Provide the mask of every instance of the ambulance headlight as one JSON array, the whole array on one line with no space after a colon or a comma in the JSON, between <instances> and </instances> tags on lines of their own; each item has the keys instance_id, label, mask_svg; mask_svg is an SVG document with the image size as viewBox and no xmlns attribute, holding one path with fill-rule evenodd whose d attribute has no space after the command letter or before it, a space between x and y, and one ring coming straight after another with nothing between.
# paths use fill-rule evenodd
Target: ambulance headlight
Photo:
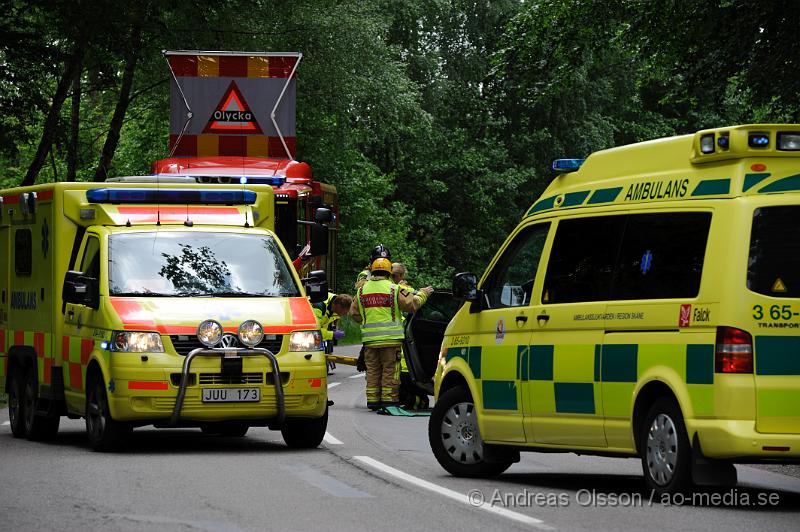
<instances>
[{"instance_id":1,"label":"ambulance headlight","mask_svg":"<svg viewBox=\"0 0 800 532\"><path fill-rule=\"evenodd\" d=\"M322 336L320 330L309 330L307 331L296 331L291 334L289 344L289 351L317 351L322 350Z\"/></svg>"},{"instance_id":2,"label":"ambulance headlight","mask_svg":"<svg viewBox=\"0 0 800 532\"><path fill-rule=\"evenodd\" d=\"M260 323L254 320L247 320L240 325L238 332L238 337L241 343L251 349L261 342L264 336L263 329Z\"/></svg>"},{"instance_id":3,"label":"ambulance headlight","mask_svg":"<svg viewBox=\"0 0 800 532\"><path fill-rule=\"evenodd\" d=\"M111 351L123 352L146 353L164 352L164 349L160 334L155 332L121 331L115 331L112 336L111 347Z\"/></svg>"},{"instance_id":4,"label":"ambulance headlight","mask_svg":"<svg viewBox=\"0 0 800 532\"><path fill-rule=\"evenodd\" d=\"M800 133L779 132L777 138L778 150L787 151L800 151Z\"/></svg>"},{"instance_id":5,"label":"ambulance headlight","mask_svg":"<svg viewBox=\"0 0 800 532\"><path fill-rule=\"evenodd\" d=\"M210 348L219 343L223 333L223 328L216 320L204 320L199 326L197 332L198 340L206 347Z\"/></svg>"}]
</instances>

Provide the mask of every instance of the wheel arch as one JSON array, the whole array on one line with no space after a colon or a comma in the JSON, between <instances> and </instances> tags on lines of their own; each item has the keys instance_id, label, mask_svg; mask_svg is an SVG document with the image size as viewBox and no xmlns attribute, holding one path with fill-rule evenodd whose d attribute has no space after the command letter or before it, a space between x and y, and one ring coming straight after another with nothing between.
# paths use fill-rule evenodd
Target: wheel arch
<instances>
[{"instance_id":1,"label":"wheel arch","mask_svg":"<svg viewBox=\"0 0 800 532\"><path fill-rule=\"evenodd\" d=\"M8 354L8 367L5 378L5 389L8 389L11 375L15 371L17 367L22 367L24 371L30 370L34 371L38 382L38 368L36 352L33 347L25 345L15 345L10 348Z\"/></svg>"},{"instance_id":2,"label":"wheel arch","mask_svg":"<svg viewBox=\"0 0 800 532\"><path fill-rule=\"evenodd\" d=\"M674 401L682 415L685 423L685 414L677 395L673 390L666 382L659 380L651 380L642 386L636 396L632 416L632 422L633 440L636 447L636 451L639 452L640 444L639 440L643 421L645 416L653 404L660 398L665 397Z\"/></svg>"}]
</instances>

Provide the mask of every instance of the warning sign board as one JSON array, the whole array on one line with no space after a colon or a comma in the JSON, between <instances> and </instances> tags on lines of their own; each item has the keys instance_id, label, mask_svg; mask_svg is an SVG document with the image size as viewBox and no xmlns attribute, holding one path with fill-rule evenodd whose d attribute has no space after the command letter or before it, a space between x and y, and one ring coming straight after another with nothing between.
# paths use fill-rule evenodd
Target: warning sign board
<instances>
[{"instance_id":1,"label":"warning sign board","mask_svg":"<svg viewBox=\"0 0 800 532\"><path fill-rule=\"evenodd\" d=\"M262 130L235 82L232 81L210 117L202 133L210 133L223 134L228 133L251 134L263 134Z\"/></svg>"}]
</instances>

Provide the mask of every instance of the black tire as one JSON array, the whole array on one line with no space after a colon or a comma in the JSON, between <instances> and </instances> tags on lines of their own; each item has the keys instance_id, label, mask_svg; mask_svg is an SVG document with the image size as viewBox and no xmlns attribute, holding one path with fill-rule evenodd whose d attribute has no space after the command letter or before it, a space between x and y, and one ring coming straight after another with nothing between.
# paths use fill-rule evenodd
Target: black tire
<instances>
[{"instance_id":1,"label":"black tire","mask_svg":"<svg viewBox=\"0 0 800 532\"><path fill-rule=\"evenodd\" d=\"M249 425L241 422L219 422L201 425L201 430L204 434L213 435L217 435L227 437L241 437L245 436L249 429Z\"/></svg>"},{"instance_id":2,"label":"black tire","mask_svg":"<svg viewBox=\"0 0 800 532\"><path fill-rule=\"evenodd\" d=\"M26 374L23 396L24 405L22 411L22 419L25 433L28 439L34 441L43 441L55 439L58 431L60 420L60 416L49 413L44 415L37 415L38 382L36 374L34 370L29 370Z\"/></svg>"},{"instance_id":3,"label":"black tire","mask_svg":"<svg viewBox=\"0 0 800 532\"><path fill-rule=\"evenodd\" d=\"M288 447L299 449L309 449L318 447L323 440L326 432L328 419L328 407L322 417L314 419L292 419L286 420L281 430L283 438Z\"/></svg>"},{"instance_id":4,"label":"black tire","mask_svg":"<svg viewBox=\"0 0 800 532\"><path fill-rule=\"evenodd\" d=\"M477 413L473 400L467 388L460 386L448 390L441 395L435 404L430 418L428 432L430 445L435 457L442 467L454 476L476 478L484 478L496 476L505 471L514 461L507 460L488 462L484 460L484 444L478 428Z\"/></svg>"},{"instance_id":5,"label":"black tire","mask_svg":"<svg viewBox=\"0 0 800 532\"><path fill-rule=\"evenodd\" d=\"M115 420L111 416L104 380L101 375L96 374L88 382L86 398L86 409L85 416L87 436L91 447L96 451L104 452L117 450L121 448L125 439L132 431L132 426Z\"/></svg>"},{"instance_id":6,"label":"black tire","mask_svg":"<svg viewBox=\"0 0 800 532\"><path fill-rule=\"evenodd\" d=\"M639 444L639 451L642 463L645 484L648 491L652 490L656 495L682 493L691 488L691 449L682 415L679 406L670 398L662 397L655 401L646 414L640 427Z\"/></svg>"},{"instance_id":7,"label":"black tire","mask_svg":"<svg viewBox=\"0 0 800 532\"><path fill-rule=\"evenodd\" d=\"M9 416L12 433L15 438L25 438L27 434L24 421L24 380L21 373L22 368L16 367L11 372L9 376L8 399Z\"/></svg>"}]
</instances>

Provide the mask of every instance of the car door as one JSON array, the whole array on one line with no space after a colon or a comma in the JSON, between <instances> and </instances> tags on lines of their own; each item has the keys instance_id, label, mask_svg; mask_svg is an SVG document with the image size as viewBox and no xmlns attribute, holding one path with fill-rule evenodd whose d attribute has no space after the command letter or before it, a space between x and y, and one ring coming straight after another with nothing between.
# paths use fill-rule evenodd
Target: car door
<instances>
[{"instance_id":1,"label":"car door","mask_svg":"<svg viewBox=\"0 0 800 532\"><path fill-rule=\"evenodd\" d=\"M103 338L101 329L95 328L101 312L86 305L73 303L65 303L64 337L62 344L64 366L65 396L72 409L83 411L83 395L85 384L86 369L95 341ZM88 233L80 250L79 269L85 276L99 280L101 276L102 255L99 235Z\"/></svg>"},{"instance_id":2,"label":"car door","mask_svg":"<svg viewBox=\"0 0 800 532\"><path fill-rule=\"evenodd\" d=\"M530 409L526 418L526 433L534 436L529 442L552 444L605 447L601 386L599 372L606 315L606 307L619 240L624 224L623 216L597 216L562 219L558 221L548 255L546 268L540 292L535 293L534 316L530 350L525 364L528 369L527 391Z\"/></svg>"},{"instance_id":3,"label":"car door","mask_svg":"<svg viewBox=\"0 0 800 532\"><path fill-rule=\"evenodd\" d=\"M523 356L529 350L531 332L535 322L531 299L534 284L550 226L548 221L523 226L514 233L488 271L481 286L479 300L471 304L471 312L475 313L470 345L466 352L477 383L479 396L476 401L488 439L498 441L525 442L523 422L525 410L521 371Z\"/></svg>"},{"instance_id":4,"label":"car door","mask_svg":"<svg viewBox=\"0 0 800 532\"><path fill-rule=\"evenodd\" d=\"M416 386L429 395L433 395L433 379L446 327L459 308L462 303L453 299L451 290L436 289L428 298L427 302L416 312L410 314L405 324L405 339L403 351L412 381Z\"/></svg>"}]
</instances>

